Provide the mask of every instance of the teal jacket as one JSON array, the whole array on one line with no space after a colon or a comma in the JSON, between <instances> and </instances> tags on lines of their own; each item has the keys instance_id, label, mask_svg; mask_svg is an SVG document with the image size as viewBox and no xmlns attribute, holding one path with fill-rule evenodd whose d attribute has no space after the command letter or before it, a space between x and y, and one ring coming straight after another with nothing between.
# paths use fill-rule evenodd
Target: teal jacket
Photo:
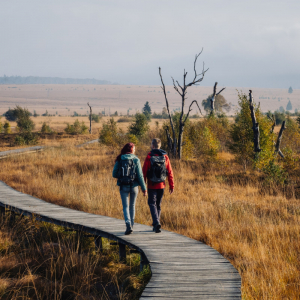
<instances>
[{"instance_id":1,"label":"teal jacket","mask_svg":"<svg viewBox=\"0 0 300 300\"><path fill-rule=\"evenodd\" d=\"M146 191L146 186L143 175L141 164L139 158L133 154L125 154L121 156L122 161L123 160L128 159L133 159L133 161L137 168L136 169L137 176L134 181L132 187L141 186L141 188L143 192ZM114 166L113 170L113 174L112 174L114 178L118 178L119 162L117 161ZM120 185L120 183L118 179L117 184L119 187Z\"/></svg>"}]
</instances>

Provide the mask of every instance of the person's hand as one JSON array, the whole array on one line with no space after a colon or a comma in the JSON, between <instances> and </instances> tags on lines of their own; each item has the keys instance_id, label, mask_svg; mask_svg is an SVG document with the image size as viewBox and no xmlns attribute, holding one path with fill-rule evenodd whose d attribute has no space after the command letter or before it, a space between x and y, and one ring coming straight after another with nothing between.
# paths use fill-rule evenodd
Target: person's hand
<instances>
[{"instance_id":1,"label":"person's hand","mask_svg":"<svg viewBox=\"0 0 300 300\"><path fill-rule=\"evenodd\" d=\"M175 190L170 188L169 191L170 194L174 193L172 192Z\"/></svg>"},{"instance_id":2,"label":"person's hand","mask_svg":"<svg viewBox=\"0 0 300 300\"><path fill-rule=\"evenodd\" d=\"M148 190L144 191L143 192L144 197L148 196L147 195L147 191Z\"/></svg>"}]
</instances>

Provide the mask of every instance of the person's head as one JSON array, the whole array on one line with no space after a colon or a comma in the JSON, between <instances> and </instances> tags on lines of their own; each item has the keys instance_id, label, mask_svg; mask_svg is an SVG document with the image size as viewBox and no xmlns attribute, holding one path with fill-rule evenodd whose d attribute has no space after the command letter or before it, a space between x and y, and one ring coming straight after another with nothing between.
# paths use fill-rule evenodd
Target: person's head
<instances>
[{"instance_id":1,"label":"person's head","mask_svg":"<svg viewBox=\"0 0 300 300\"><path fill-rule=\"evenodd\" d=\"M121 159L121 155L128 154L134 154L135 152L135 145L132 143L127 143L127 145L126 143L122 149L121 148L121 153L117 156L116 161L119 161Z\"/></svg>"},{"instance_id":2,"label":"person's head","mask_svg":"<svg viewBox=\"0 0 300 300\"><path fill-rule=\"evenodd\" d=\"M152 141L151 145L151 149L160 149L161 145L161 140L157 138L154 138Z\"/></svg>"}]
</instances>

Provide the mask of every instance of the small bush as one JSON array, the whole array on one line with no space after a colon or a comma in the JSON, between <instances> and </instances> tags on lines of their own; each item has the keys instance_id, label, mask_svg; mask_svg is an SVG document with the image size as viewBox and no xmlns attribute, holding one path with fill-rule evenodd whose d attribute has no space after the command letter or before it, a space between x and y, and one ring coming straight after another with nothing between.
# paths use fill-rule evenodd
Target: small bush
<instances>
[{"instance_id":1,"label":"small bush","mask_svg":"<svg viewBox=\"0 0 300 300\"><path fill-rule=\"evenodd\" d=\"M129 127L129 134L135 135L136 137L141 138L144 136L149 129L151 127L149 127L147 118L144 114L138 113L135 115L135 119L134 121Z\"/></svg>"},{"instance_id":2,"label":"small bush","mask_svg":"<svg viewBox=\"0 0 300 300\"><path fill-rule=\"evenodd\" d=\"M118 129L117 124L114 120L114 118L112 118L108 120L106 124L103 124L101 131L100 129L99 139L99 143L109 146L115 147L123 143L123 141L124 133L120 130Z\"/></svg>"},{"instance_id":3,"label":"small bush","mask_svg":"<svg viewBox=\"0 0 300 300\"><path fill-rule=\"evenodd\" d=\"M133 119L126 117L122 117L118 119L117 122L129 122Z\"/></svg>"},{"instance_id":4,"label":"small bush","mask_svg":"<svg viewBox=\"0 0 300 300\"><path fill-rule=\"evenodd\" d=\"M42 125L41 132L44 133L51 133L52 131L49 125L44 122Z\"/></svg>"},{"instance_id":5,"label":"small bush","mask_svg":"<svg viewBox=\"0 0 300 300\"><path fill-rule=\"evenodd\" d=\"M6 121L4 124L3 129L4 133L7 134L11 133L11 128L10 123Z\"/></svg>"},{"instance_id":6,"label":"small bush","mask_svg":"<svg viewBox=\"0 0 300 300\"><path fill-rule=\"evenodd\" d=\"M88 129L88 127L82 121L81 124L77 118L74 123L75 124L71 124L67 123L67 127L64 130L66 133L74 135L79 134L83 134L87 133Z\"/></svg>"},{"instance_id":7,"label":"small bush","mask_svg":"<svg viewBox=\"0 0 300 300\"><path fill-rule=\"evenodd\" d=\"M89 121L91 116L92 121L97 122L95 123L99 123L101 118L100 116L96 114L92 114L92 116L89 115L88 117Z\"/></svg>"},{"instance_id":8,"label":"small bush","mask_svg":"<svg viewBox=\"0 0 300 300\"><path fill-rule=\"evenodd\" d=\"M269 184L283 184L286 182L287 178L287 174L283 168L278 164L276 164L272 159L263 169L263 171L266 175L265 181Z\"/></svg>"},{"instance_id":9,"label":"small bush","mask_svg":"<svg viewBox=\"0 0 300 300\"><path fill-rule=\"evenodd\" d=\"M34 133L30 132L24 132L19 135L15 137L15 144L18 145L33 145L37 144L38 140L38 135Z\"/></svg>"}]
</instances>

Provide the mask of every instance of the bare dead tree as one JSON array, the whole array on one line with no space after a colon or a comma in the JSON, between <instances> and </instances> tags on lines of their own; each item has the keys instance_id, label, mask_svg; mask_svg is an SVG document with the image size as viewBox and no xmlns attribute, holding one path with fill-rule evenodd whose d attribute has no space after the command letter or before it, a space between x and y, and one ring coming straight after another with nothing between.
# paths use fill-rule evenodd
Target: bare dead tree
<instances>
[{"instance_id":1,"label":"bare dead tree","mask_svg":"<svg viewBox=\"0 0 300 300\"><path fill-rule=\"evenodd\" d=\"M272 115L272 119L267 113L267 116L272 123L271 131L269 132L273 133L274 131L274 129L276 125L276 119L274 114Z\"/></svg>"},{"instance_id":2,"label":"bare dead tree","mask_svg":"<svg viewBox=\"0 0 300 300\"><path fill-rule=\"evenodd\" d=\"M207 69L205 70L203 62L203 67L202 72L198 75L196 68L197 59L202 54L203 48L200 53L195 55L194 66L194 77L191 82L187 83L186 79L187 73L184 69L183 78L183 83L181 86L178 81L175 82L174 78L172 77L173 82L173 86L176 92L180 95L182 103L181 104L181 111L179 121L179 128L178 139L177 139L171 114L169 108L169 104L166 93L166 90L161 73L161 69L159 66L159 73L162 85L162 89L165 97L166 105L169 117L171 129L172 129L173 140L168 139L168 144L172 142L172 146L168 148L173 155L174 158L182 159L182 147L184 127L187 120L192 109L191 108L195 102L202 115L200 107L197 100L193 100L190 105L187 113L184 118L184 110L185 102L187 98L187 89L191 86L196 85L202 81L206 72L209 70ZM167 137L170 136L167 132Z\"/></svg>"},{"instance_id":3,"label":"bare dead tree","mask_svg":"<svg viewBox=\"0 0 300 300\"><path fill-rule=\"evenodd\" d=\"M90 123L90 128L89 132L91 135L92 131L92 108L89 104L89 103L86 104L89 106L90 110L90 117L89 115Z\"/></svg>"},{"instance_id":4,"label":"bare dead tree","mask_svg":"<svg viewBox=\"0 0 300 300\"><path fill-rule=\"evenodd\" d=\"M283 131L286 129L285 125L286 121L283 121L280 131L278 135L277 141L275 147L275 156L278 153L283 159L284 157L284 156L280 149L281 142L282 138Z\"/></svg>"},{"instance_id":5,"label":"bare dead tree","mask_svg":"<svg viewBox=\"0 0 300 300\"><path fill-rule=\"evenodd\" d=\"M249 102L250 106L251 116L253 127L252 127L254 135L254 151L255 153L259 153L261 151L259 143L260 141L259 137L260 139L259 125L257 122L254 109L254 105L252 95L252 90L249 90Z\"/></svg>"},{"instance_id":6,"label":"bare dead tree","mask_svg":"<svg viewBox=\"0 0 300 300\"><path fill-rule=\"evenodd\" d=\"M215 99L215 97L221 93L225 88L225 87L221 89L218 93L216 91L218 82L215 82L214 88L213 89L213 93L211 97L210 96L211 107L211 111L210 115L212 116L214 115L215 107L214 103Z\"/></svg>"}]
</instances>

